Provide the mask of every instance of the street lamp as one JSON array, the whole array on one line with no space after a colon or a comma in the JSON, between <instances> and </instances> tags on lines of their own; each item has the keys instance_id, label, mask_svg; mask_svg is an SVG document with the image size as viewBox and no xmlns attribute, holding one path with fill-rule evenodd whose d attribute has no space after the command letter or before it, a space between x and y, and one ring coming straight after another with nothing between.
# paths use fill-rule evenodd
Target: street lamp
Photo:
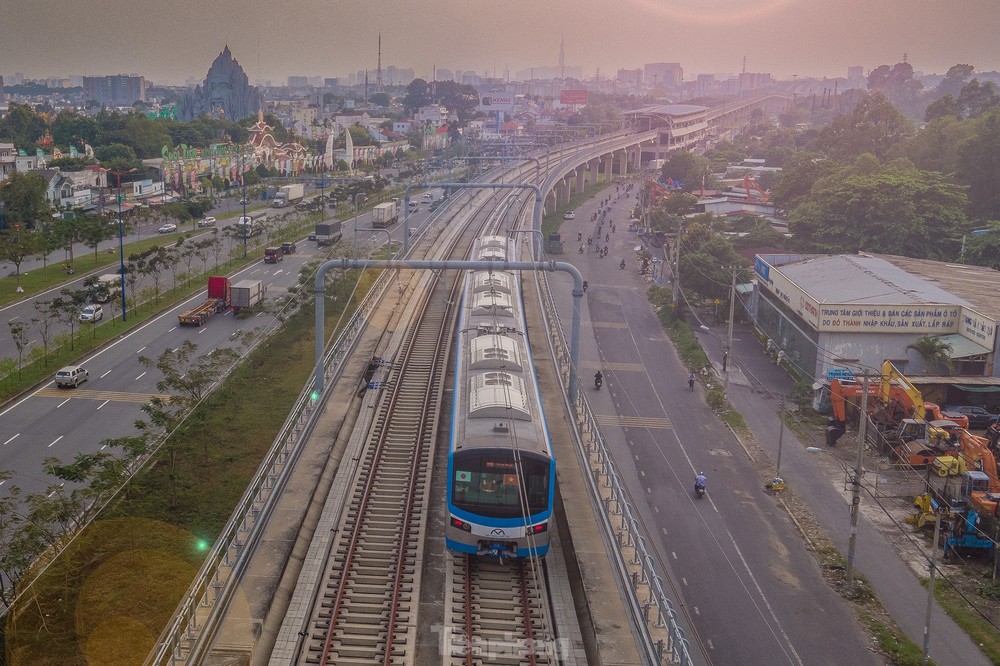
<instances>
[{"instance_id":1,"label":"street lamp","mask_svg":"<svg viewBox=\"0 0 1000 666\"><path fill-rule=\"evenodd\" d=\"M242 204L243 212L241 220L244 253L243 258L247 259L247 243L250 227L247 223L247 198L245 172L245 146L241 145L240 150L241 171L240 175L242 186Z\"/></svg>"},{"instance_id":2,"label":"street lamp","mask_svg":"<svg viewBox=\"0 0 1000 666\"><path fill-rule=\"evenodd\" d=\"M123 245L122 193L121 188L121 177L126 174L136 172L136 167L128 170L103 170L117 177L117 191L116 195L118 207L117 215L118 219L119 243L120 273L121 283L120 287L122 303L122 322L127 321L126 291L125 278L125 271Z\"/></svg>"},{"instance_id":3,"label":"street lamp","mask_svg":"<svg viewBox=\"0 0 1000 666\"><path fill-rule=\"evenodd\" d=\"M357 236L358 200L359 197L367 201L367 196L362 193L356 193L354 196L354 216L353 220L354 232L354 244L353 251L356 256L358 251L357 242Z\"/></svg>"}]
</instances>

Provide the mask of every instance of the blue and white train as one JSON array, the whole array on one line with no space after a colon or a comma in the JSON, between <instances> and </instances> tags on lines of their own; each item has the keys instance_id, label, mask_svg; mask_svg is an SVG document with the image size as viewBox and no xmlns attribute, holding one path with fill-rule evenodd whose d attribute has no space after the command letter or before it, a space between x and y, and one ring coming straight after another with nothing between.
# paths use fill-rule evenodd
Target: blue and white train
<instances>
[{"instance_id":1,"label":"blue and white train","mask_svg":"<svg viewBox=\"0 0 1000 666\"><path fill-rule=\"evenodd\" d=\"M446 529L447 548L453 552L500 558L544 557L549 547L555 487L555 462L527 339L519 272L496 270L479 270L466 273L456 343L455 384L449 446L447 497L449 520ZM474 243L472 261L516 261L516 243L505 236L487 236Z\"/></svg>"}]
</instances>

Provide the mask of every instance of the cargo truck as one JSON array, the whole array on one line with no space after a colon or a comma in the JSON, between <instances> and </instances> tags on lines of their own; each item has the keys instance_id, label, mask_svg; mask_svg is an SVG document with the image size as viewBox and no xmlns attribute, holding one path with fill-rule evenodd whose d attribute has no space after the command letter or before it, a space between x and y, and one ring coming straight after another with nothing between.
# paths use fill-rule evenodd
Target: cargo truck
<instances>
[{"instance_id":1,"label":"cargo truck","mask_svg":"<svg viewBox=\"0 0 1000 666\"><path fill-rule=\"evenodd\" d=\"M208 282L208 295L205 301L196 307L182 313L178 315L179 325L203 326L212 315L224 311L230 304L232 291L229 278L222 276L211 276Z\"/></svg>"},{"instance_id":2,"label":"cargo truck","mask_svg":"<svg viewBox=\"0 0 1000 666\"><path fill-rule=\"evenodd\" d=\"M372 228L386 228L398 221L398 208L396 202L389 202L377 205L373 208L372 215Z\"/></svg>"},{"instance_id":3,"label":"cargo truck","mask_svg":"<svg viewBox=\"0 0 1000 666\"><path fill-rule=\"evenodd\" d=\"M342 223L338 221L336 222L320 223L315 226L315 239L318 246L329 246L341 240L342 236Z\"/></svg>"},{"instance_id":4,"label":"cargo truck","mask_svg":"<svg viewBox=\"0 0 1000 666\"><path fill-rule=\"evenodd\" d=\"M263 232L263 226L267 219L266 215L239 217L235 224L239 238L243 238L258 235Z\"/></svg>"},{"instance_id":5,"label":"cargo truck","mask_svg":"<svg viewBox=\"0 0 1000 666\"><path fill-rule=\"evenodd\" d=\"M304 184L291 184L280 187L274 198L274 207L280 207L292 204L300 200L304 197Z\"/></svg>"},{"instance_id":6,"label":"cargo truck","mask_svg":"<svg viewBox=\"0 0 1000 666\"><path fill-rule=\"evenodd\" d=\"M95 283L90 286L90 293L92 300L98 303L105 303L109 302L120 295L121 287L121 278L120 274L105 274L98 277Z\"/></svg>"},{"instance_id":7,"label":"cargo truck","mask_svg":"<svg viewBox=\"0 0 1000 666\"><path fill-rule=\"evenodd\" d=\"M239 312L241 308L248 308L258 305L263 299L265 291L261 280L243 280L233 285L232 285L230 302L235 313Z\"/></svg>"}]
</instances>

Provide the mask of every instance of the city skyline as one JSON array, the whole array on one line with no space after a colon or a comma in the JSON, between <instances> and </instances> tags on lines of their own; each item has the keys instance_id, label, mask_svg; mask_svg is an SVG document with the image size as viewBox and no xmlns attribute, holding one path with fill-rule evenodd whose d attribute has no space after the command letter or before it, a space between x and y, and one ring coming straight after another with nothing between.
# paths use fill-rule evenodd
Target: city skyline
<instances>
[{"instance_id":1,"label":"city skyline","mask_svg":"<svg viewBox=\"0 0 1000 666\"><path fill-rule=\"evenodd\" d=\"M904 14L895 0L841 0L822 4L811 0L622 0L618 3L594 0L551 0L545 3L444 0L379 2L300 0L277 11L261 1L197 3L192 0L161 0L156 13L129 11L105 0L82 0L69 16L63 6L31 0L7 0L4 20L0 22L0 75L20 72L32 79L136 72L156 84L179 84L192 77L200 81L211 62L227 44L250 78L282 84L288 76L335 77L378 66L378 34L382 33L382 64L414 69L417 77L430 78L433 67L497 75L538 67L558 67L564 42L566 66L583 67L584 77L612 78L618 69L635 69L654 62L680 62L688 81L697 74L739 73L746 58L746 70L788 79L794 76L843 77L851 65L869 69L907 59L917 71L943 74L953 64L967 63L979 71L1000 70L1000 52L992 47L993 35L1000 31L1000 16L994 0L965 0L960 11L942 4L908 7Z\"/></svg>"}]
</instances>

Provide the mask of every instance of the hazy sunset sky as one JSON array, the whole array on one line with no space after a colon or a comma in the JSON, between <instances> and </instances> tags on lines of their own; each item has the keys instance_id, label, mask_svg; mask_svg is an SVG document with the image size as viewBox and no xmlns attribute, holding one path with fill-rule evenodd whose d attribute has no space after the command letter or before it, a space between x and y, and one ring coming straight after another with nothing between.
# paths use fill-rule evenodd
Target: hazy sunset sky
<instances>
[{"instance_id":1,"label":"hazy sunset sky","mask_svg":"<svg viewBox=\"0 0 1000 666\"><path fill-rule=\"evenodd\" d=\"M944 73L952 64L967 63L979 70L1000 70L1000 2L994 0L538 0L157 0L0 0L0 75L18 72L33 78L138 73L155 82L181 82L188 77L203 78L211 62L227 43L252 80L262 78L283 84L288 75L339 76L377 66L377 34L382 33L382 66L414 67L416 75L429 79L433 67L494 73L558 64L560 37L565 39L566 66L583 66L585 77L612 76L618 68L636 68L651 62L680 62L687 80L700 73L732 73L740 71L745 56L747 72L768 72L779 78L846 75L848 66L874 67L899 62L905 53L916 71Z\"/></svg>"}]
</instances>

